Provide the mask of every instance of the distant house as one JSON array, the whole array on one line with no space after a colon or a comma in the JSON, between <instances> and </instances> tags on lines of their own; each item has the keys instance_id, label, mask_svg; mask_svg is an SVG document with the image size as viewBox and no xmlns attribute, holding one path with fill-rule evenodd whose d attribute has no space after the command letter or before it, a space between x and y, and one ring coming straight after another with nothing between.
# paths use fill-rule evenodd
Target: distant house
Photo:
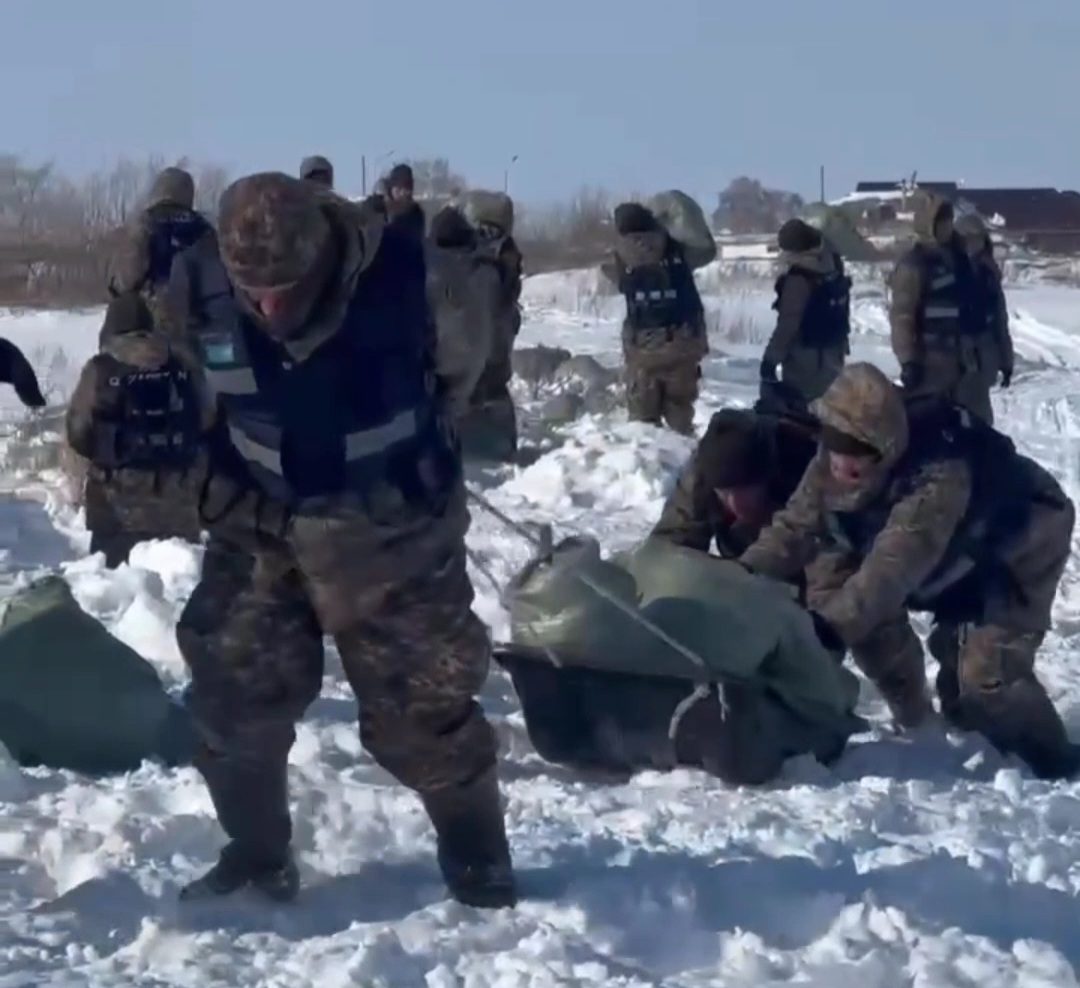
<instances>
[{"instance_id":1,"label":"distant house","mask_svg":"<svg viewBox=\"0 0 1080 988\"><path fill-rule=\"evenodd\" d=\"M1033 249L1053 253L1080 253L1080 192L1045 187L1023 188L970 188L956 182L918 182L913 189L909 181L862 181L857 184L854 193L844 198L841 203L863 206L863 218L874 227L885 217L876 208L903 202L915 191L929 192L954 202L959 212L976 212L1000 235Z\"/></svg>"},{"instance_id":2,"label":"distant house","mask_svg":"<svg viewBox=\"0 0 1080 988\"><path fill-rule=\"evenodd\" d=\"M911 190L910 181L865 181L857 183L855 191L858 195L883 195L896 196ZM927 192L950 199L954 199L960 190L959 184L955 182L929 182L917 181L917 187Z\"/></svg>"}]
</instances>

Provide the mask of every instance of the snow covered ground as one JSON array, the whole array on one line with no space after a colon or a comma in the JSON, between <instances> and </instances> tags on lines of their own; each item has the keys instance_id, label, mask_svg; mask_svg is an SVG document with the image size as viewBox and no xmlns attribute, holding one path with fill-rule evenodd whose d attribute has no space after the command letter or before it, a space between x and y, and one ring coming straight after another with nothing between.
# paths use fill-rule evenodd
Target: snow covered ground
<instances>
[{"instance_id":1,"label":"snow covered ground","mask_svg":"<svg viewBox=\"0 0 1080 988\"><path fill-rule=\"evenodd\" d=\"M543 763L531 749L509 682L493 671L483 700L499 731L510 835L525 897L518 910L491 914L448 901L433 861L433 839L416 799L375 766L359 747L353 703L336 661L330 660L323 694L303 723L291 759L297 846L306 887L299 904L279 909L248 898L195 908L178 906L176 888L211 863L221 841L206 793L193 769L170 771L148 764L127 776L103 780L0 764L0 986L392 986L534 988L558 985L764 986L794 984L833 988L1076 986L1080 952L1080 784L1042 783L974 738L930 729L901 741L883 730L883 708L866 687L861 708L874 725L830 771L809 760L790 762L779 782L759 790L731 790L699 772L643 773L630 784L602 785ZM200 549L175 542L147 543L115 574L85 555L86 533L56 493L56 478L6 475L0 496L0 595L51 568L66 574L81 605L151 660L174 689L185 680L172 629L199 570ZM554 521L557 534L590 531L614 549L632 544L650 528L692 442L613 413L585 417L545 437L548 451L529 467L477 472L473 478L499 506L522 520ZM1012 389L995 397L1004 426L1077 494L1080 477L1080 290L1027 284L1012 296L1022 366ZM722 403L749 403L772 298L769 279L715 268L703 273L713 340L699 408L699 426ZM583 272L530 279L521 345L544 342L618 364L618 302L597 296L596 276ZM1039 668L1074 735L1080 735L1080 565L1072 565ZM70 360L54 372L62 391L95 345L99 314L2 316L0 332L36 354L40 370L60 345ZM476 561L477 611L501 638L506 617L488 578L505 582L528 557L528 548L491 518L477 513L469 539ZM868 275L857 284L855 353L893 371L880 284Z\"/></svg>"}]
</instances>

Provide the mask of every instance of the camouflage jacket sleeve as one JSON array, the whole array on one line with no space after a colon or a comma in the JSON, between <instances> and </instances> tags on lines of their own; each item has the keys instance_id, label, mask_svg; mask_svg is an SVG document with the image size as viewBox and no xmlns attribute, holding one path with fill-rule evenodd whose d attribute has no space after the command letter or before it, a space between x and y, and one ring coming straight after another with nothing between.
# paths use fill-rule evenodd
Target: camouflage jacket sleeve
<instances>
[{"instance_id":1,"label":"camouflage jacket sleeve","mask_svg":"<svg viewBox=\"0 0 1080 988\"><path fill-rule=\"evenodd\" d=\"M950 460L927 466L920 474L911 493L897 502L890 512L886 523L859 568L821 608L821 612L849 645L858 644L880 625L903 611L905 602L940 562L968 506L970 498L970 471L961 460Z\"/></svg>"},{"instance_id":2,"label":"camouflage jacket sleeve","mask_svg":"<svg viewBox=\"0 0 1080 988\"><path fill-rule=\"evenodd\" d=\"M141 287L149 269L150 229L146 222L139 220L122 231L118 248L112 260L109 283L110 291L115 295L137 290Z\"/></svg>"},{"instance_id":3,"label":"camouflage jacket sleeve","mask_svg":"<svg viewBox=\"0 0 1080 988\"><path fill-rule=\"evenodd\" d=\"M665 504L660 518L651 533L652 537L661 538L678 545L703 551L709 550L713 537L712 526L705 509L705 498L708 493L701 490L702 485L695 457L683 470L674 489Z\"/></svg>"},{"instance_id":4,"label":"camouflage jacket sleeve","mask_svg":"<svg viewBox=\"0 0 1080 988\"><path fill-rule=\"evenodd\" d=\"M170 340L170 351L191 375L199 410L201 430L205 433L209 433L217 422L218 412L217 398L210 386L203 366L189 346L182 343L174 343Z\"/></svg>"},{"instance_id":5,"label":"camouflage jacket sleeve","mask_svg":"<svg viewBox=\"0 0 1080 988\"><path fill-rule=\"evenodd\" d=\"M803 316L812 296L814 287L810 279L804 275L792 271L784 281L778 304L777 324L764 352L764 360L774 365L783 361L798 343Z\"/></svg>"},{"instance_id":6,"label":"camouflage jacket sleeve","mask_svg":"<svg viewBox=\"0 0 1080 988\"><path fill-rule=\"evenodd\" d=\"M827 464L823 458L813 460L786 506L774 515L771 524L761 532L754 544L742 554L739 560L755 571L784 581L793 579L810 563L819 550L819 541L824 525L824 511L822 499L822 483Z\"/></svg>"},{"instance_id":7,"label":"camouflage jacket sleeve","mask_svg":"<svg viewBox=\"0 0 1080 988\"><path fill-rule=\"evenodd\" d=\"M922 275L919 268L911 261L901 260L894 271L891 282L890 325L891 343L894 354L901 365L920 361L923 357L919 329L919 310L923 293Z\"/></svg>"},{"instance_id":8,"label":"camouflage jacket sleeve","mask_svg":"<svg viewBox=\"0 0 1080 988\"><path fill-rule=\"evenodd\" d=\"M66 417L66 428L68 443L80 456L90 459L94 452L94 417L99 387L100 370L97 360L92 358L84 367L69 402Z\"/></svg>"}]
</instances>

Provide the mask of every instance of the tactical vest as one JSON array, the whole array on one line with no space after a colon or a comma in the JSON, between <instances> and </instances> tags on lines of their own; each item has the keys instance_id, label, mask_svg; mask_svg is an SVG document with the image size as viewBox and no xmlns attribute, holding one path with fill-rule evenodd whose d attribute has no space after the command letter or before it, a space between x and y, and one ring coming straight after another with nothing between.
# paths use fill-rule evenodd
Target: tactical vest
<instances>
[{"instance_id":1,"label":"tactical vest","mask_svg":"<svg viewBox=\"0 0 1080 988\"><path fill-rule=\"evenodd\" d=\"M800 268L797 273L811 278L814 287L809 301L802 315L799 331L799 343L804 346L822 349L842 347L847 344L850 333L850 299L851 279L843 274L819 276ZM775 283L776 297L772 309L779 311L783 290L788 278L795 272L789 271L780 276Z\"/></svg>"},{"instance_id":2,"label":"tactical vest","mask_svg":"<svg viewBox=\"0 0 1080 988\"><path fill-rule=\"evenodd\" d=\"M954 249L955 267L948 265L939 250L929 250L918 244L913 251L922 273L923 292L919 308L920 329L924 335L946 341L964 335L976 335L984 331L986 326L981 314L975 277L967 258L962 252Z\"/></svg>"},{"instance_id":3,"label":"tactical vest","mask_svg":"<svg viewBox=\"0 0 1080 988\"><path fill-rule=\"evenodd\" d=\"M893 480L873 505L856 512L829 512L826 516L826 537L835 547L864 560L887 523L892 507L915 490L919 472L930 463L959 458L966 462L971 474L971 500L940 562L905 602L910 609L937 613L970 620L976 617L988 587L1009 579L1002 562L1003 551L1026 529L1037 494L1011 439L958 406L932 400L913 414L909 404L909 449L895 469Z\"/></svg>"},{"instance_id":4,"label":"tactical vest","mask_svg":"<svg viewBox=\"0 0 1080 988\"><path fill-rule=\"evenodd\" d=\"M209 229L206 220L194 211L173 212L167 216L152 220L150 233L148 267L142 286L155 291L168 282L175 256L195 243Z\"/></svg>"},{"instance_id":5,"label":"tactical vest","mask_svg":"<svg viewBox=\"0 0 1080 988\"><path fill-rule=\"evenodd\" d=\"M624 269L620 282L620 290L626 299L627 309L626 327L633 333L684 326L703 326L704 309L690 267L686 263L681 251L669 248L659 261Z\"/></svg>"},{"instance_id":6,"label":"tactical vest","mask_svg":"<svg viewBox=\"0 0 1080 988\"><path fill-rule=\"evenodd\" d=\"M286 350L240 313L236 319L216 320L199 334L208 381L223 402L230 440L264 491L293 507L307 499L351 492L366 500L381 485L391 485L410 503L430 503L433 491L447 493L459 470L457 451L437 398L430 348L430 322L421 278L412 286L382 258L394 248L387 235L373 266L363 273L337 332L304 361L294 362Z\"/></svg>"},{"instance_id":7,"label":"tactical vest","mask_svg":"<svg viewBox=\"0 0 1080 988\"><path fill-rule=\"evenodd\" d=\"M110 357L104 385L115 394L101 402L115 412L97 417L94 422L94 464L105 469L182 470L194 465L201 445L201 415L197 392L189 370L173 356L161 367L156 369L137 368Z\"/></svg>"}]
</instances>

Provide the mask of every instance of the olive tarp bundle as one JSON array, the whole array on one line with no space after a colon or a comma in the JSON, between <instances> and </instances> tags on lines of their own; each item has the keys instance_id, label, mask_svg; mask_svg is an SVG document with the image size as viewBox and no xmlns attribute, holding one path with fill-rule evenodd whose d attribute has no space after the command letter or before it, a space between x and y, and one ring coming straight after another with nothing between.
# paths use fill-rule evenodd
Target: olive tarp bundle
<instances>
[{"instance_id":1,"label":"olive tarp bundle","mask_svg":"<svg viewBox=\"0 0 1080 988\"><path fill-rule=\"evenodd\" d=\"M48 576L5 600L0 625L0 740L21 765L69 769L95 775L136 769L145 759L156 759L172 765L189 763L194 747L194 736L186 709L171 700L152 666L79 607L64 579Z\"/></svg>"},{"instance_id":2,"label":"olive tarp bundle","mask_svg":"<svg viewBox=\"0 0 1080 988\"><path fill-rule=\"evenodd\" d=\"M624 768L697 764L732 782L760 783L776 775L785 758L809 752L828 762L839 754L850 735L866 726L854 713L859 681L818 642L810 617L784 586L746 572L736 564L652 538L634 552L604 561L594 539L568 539L556 547L549 560L536 560L514 580L507 593L513 641L497 655L514 679L535 746L549 760Z\"/></svg>"},{"instance_id":3,"label":"olive tarp bundle","mask_svg":"<svg viewBox=\"0 0 1080 988\"><path fill-rule=\"evenodd\" d=\"M695 270L712 262L717 257L717 246L702 208L692 197L678 190L670 190L654 195L646 205L671 237L682 246L686 263Z\"/></svg>"}]
</instances>

